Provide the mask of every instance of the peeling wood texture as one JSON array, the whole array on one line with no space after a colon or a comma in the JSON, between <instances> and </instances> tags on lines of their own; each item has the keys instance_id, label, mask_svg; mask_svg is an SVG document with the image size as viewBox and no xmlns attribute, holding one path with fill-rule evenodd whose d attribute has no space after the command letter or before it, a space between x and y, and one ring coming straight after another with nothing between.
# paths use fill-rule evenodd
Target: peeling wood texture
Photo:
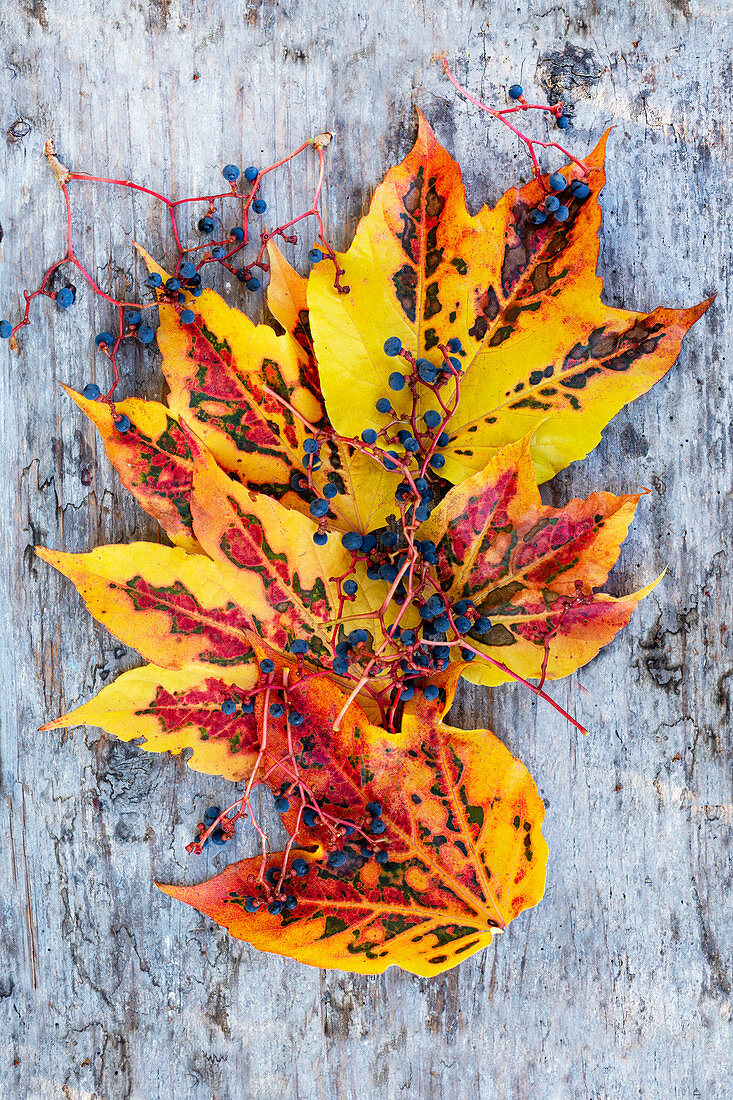
<instances>
[{"instance_id":1,"label":"peeling wood texture","mask_svg":"<svg viewBox=\"0 0 733 1100\"><path fill-rule=\"evenodd\" d=\"M37 302L19 354L0 349L2 500L2 935L0 1093L4 1097L340 1100L411 1096L428 1100L719 1099L731 1097L731 690L731 335L729 317L731 173L731 9L726 0L585 0L383 1L379 6L348 0L8 0L0 15L2 281L0 315L18 318L23 296L64 248L59 188L41 153L48 137L73 168L169 185L178 196L210 188L222 164L270 162L320 130L334 131L324 209L335 241L344 245L384 171L411 146L416 103L463 165L472 205L494 200L529 167L510 135L456 98L430 55L445 49L463 80L486 99L504 103L506 85L519 78L532 96L564 97L575 112L567 142L583 153L613 121L601 262L609 303L629 308L692 304L717 291L718 301L694 330L670 376L613 422L596 454L543 490L554 503L599 487L621 492L649 487L621 563L618 587L644 584L668 564L668 574L617 642L554 694L593 731L585 739L522 689L462 693L456 721L491 727L530 768L545 799L551 858L546 897L491 948L441 978L426 981L395 970L375 979L321 972L257 953L156 891L152 879L192 883L252 850L248 837L198 860L183 851L205 806L226 796L225 784L189 772L180 760L156 758L87 729L37 734L41 720L77 705L137 658L91 622L70 586L32 555L35 542L75 551L158 534L117 483L94 435L57 383L83 384L104 369L91 341L112 315L85 291L69 314ZM170 246L160 209L98 188L75 190L81 256L107 288L132 294L138 277L130 238L163 255ZM138 349L123 358L122 393L160 396L162 379L155 354ZM266 188L274 219L305 206L315 180L315 164Z\"/></svg>"}]
</instances>

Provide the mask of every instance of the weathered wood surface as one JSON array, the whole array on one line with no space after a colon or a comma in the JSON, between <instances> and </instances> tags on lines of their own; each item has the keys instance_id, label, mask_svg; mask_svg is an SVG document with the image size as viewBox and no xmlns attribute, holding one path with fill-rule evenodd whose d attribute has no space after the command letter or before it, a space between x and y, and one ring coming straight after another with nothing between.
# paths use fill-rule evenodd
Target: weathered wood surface
<instances>
[{"instance_id":1,"label":"weathered wood surface","mask_svg":"<svg viewBox=\"0 0 733 1100\"><path fill-rule=\"evenodd\" d=\"M730 4L706 0L414 2L222 0L9 0L0 16L3 159L1 316L18 317L22 294L64 247L61 197L40 153L50 135L71 166L172 185L177 196L208 188L222 163L270 161L321 129L335 132L324 204L337 243L347 240L384 170L408 149L415 126L410 104L419 104L464 167L472 203L495 200L528 164L509 136L456 98L429 57L445 48L470 86L491 100L518 76L532 93L560 92L576 107L572 146L582 152L614 121L601 262L609 302L631 308L691 304L717 290L719 300L694 331L673 374L614 422L597 452L547 490L557 500L594 489L651 488L622 559L619 586L644 583L668 563L667 576L616 644L555 692L593 731L585 740L522 690L464 693L458 719L491 726L528 765L546 800L551 859L546 897L490 949L430 982L395 970L375 979L321 972L255 952L154 890L152 880L195 881L248 851L244 840L198 861L183 851L204 806L224 796L223 785L89 730L37 734L42 719L79 703L136 658L92 623L69 585L32 557L34 542L80 551L106 541L158 536L117 484L92 431L57 387L61 379L80 388L92 373L91 336L112 318L87 292L66 316L38 305L18 356L0 352L2 497L2 924L0 1093L3 1097L269 1099L415 1096L432 1100L722 1098L731 1096L730 767L731 332L727 321L730 281L731 131ZM155 251L162 247L160 210L93 188L77 191L83 255L117 293L135 277L129 232ZM135 353L125 364L123 393L159 395L162 380L154 354ZM313 165L267 191L280 221L305 201L315 179Z\"/></svg>"}]
</instances>

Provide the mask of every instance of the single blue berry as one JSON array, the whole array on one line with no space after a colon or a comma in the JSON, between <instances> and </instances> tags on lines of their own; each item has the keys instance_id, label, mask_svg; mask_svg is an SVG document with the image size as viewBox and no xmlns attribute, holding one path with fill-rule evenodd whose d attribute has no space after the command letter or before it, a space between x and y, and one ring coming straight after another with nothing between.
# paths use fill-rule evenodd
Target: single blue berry
<instances>
[{"instance_id":1,"label":"single blue berry","mask_svg":"<svg viewBox=\"0 0 733 1100\"><path fill-rule=\"evenodd\" d=\"M534 209L529 212L528 218L535 226L539 226L545 223L547 216L544 211L538 209Z\"/></svg>"},{"instance_id":2,"label":"single blue berry","mask_svg":"<svg viewBox=\"0 0 733 1100\"><path fill-rule=\"evenodd\" d=\"M283 904L278 901L272 901L268 906L268 912L272 915L280 915L283 910Z\"/></svg>"},{"instance_id":3,"label":"single blue berry","mask_svg":"<svg viewBox=\"0 0 733 1100\"><path fill-rule=\"evenodd\" d=\"M170 277L172 278L167 279L165 284L166 290L170 292L174 292L179 290L181 286L180 280L174 277Z\"/></svg>"},{"instance_id":4,"label":"single blue berry","mask_svg":"<svg viewBox=\"0 0 733 1100\"><path fill-rule=\"evenodd\" d=\"M474 660L476 655L472 650L461 648L461 656L463 660L469 662Z\"/></svg>"},{"instance_id":5,"label":"single blue berry","mask_svg":"<svg viewBox=\"0 0 733 1100\"><path fill-rule=\"evenodd\" d=\"M303 450L307 453L316 453L319 451L320 447L319 443L313 438L309 437L310 438L306 438L303 444Z\"/></svg>"},{"instance_id":6,"label":"single blue berry","mask_svg":"<svg viewBox=\"0 0 733 1100\"><path fill-rule=\"evenodd\" d=\"M245 268L239 268L235 273L236 278L242 283L247 283L251 276L249 270Z\"/></svg>"},{"instance_id":7,"label":"single blue berry","mask_svg":"<svg viewBox=\"0 0 733 1100\"><path fill-rule=\"evenodd\" d=\"M323 258L323 252L318 248L311 248L308 253L308 258L311 263L316 264L320 262Z\"/></svg>"},{"instance_id":8,"label":"single blue berry","mask_svg":"<svg viewBox=\"0 0 733 1100\"><path fill-rule=\"evenodd\" d=\"M564 115L560 115L556 120L556 125L558 129L565 130L570 127L571 121L569 117Z\"/></svg>"},{"instance_id":9,"label":"single blue berry","mask_svg":"<svg viewBox=\"0 0 733 1100\"><path fill-rule=\"evenodd\" d=\"M470 608L474 606L472 599L463 599L456 602L453 606L453 610L456 615L464 615Z\"/></svg>"},{"instance_id":10,"label":"single blue berry","mask_svg":"<svg viewBox=\"0 0 733 1100\"><path fill-rule=\"evenodd\" d=\"M244 907L246 911L250 913L254 913L259 910L260 906L251 896L247 896L244 901Z\"/></svg>"},{"instance_id":11,"label":"single blue berry","mask_svg":"<svg viewBox=\"0 0 733 1100\"><path fill-rule=\"evenodd\" d=\"M131 427L131 422L128 416L123 414L115 419L115 426L118 432L123 433L123 434L129 431Z\"/></svg>"},{"instance_id":12,"label":"single blue berry","mask_svg":"<svg viewBox=\"0 0 733 1100\"><path fill-rule=\"evenodd\" d=\"M590 195L590 189L587 184L581 181L575 181L571 187L571 191L575 199L581 202L586 200Z\"/></svg>"},{"instance_id":13,"label":"single blue berry","mask_svg":"<svg viewBox=\"0 0 733 1100\"><path fill-rule=\"evenodd\" d=\"M405 645L411 645L415 643L416 637L415 631L411 629L406 629L401 632L400 637L401 642Z\"/></svg>"},{"instance_id":14,"label":"single blue berry","mask_svg":"<svg viewBox=\"0 0 733 1100\"><path fill-rule=\"evenodd\" d=\"M396 580L398 573L396 566L390 563L385 563L380 566L378 572L379 578L390 584Z\"/></svg>"},{"instance_id":15,"label":"single blue berry","mask_svg":"<svg viewBox=\"0 0 733 1100\"><path fill-rule=\"evenodd\" d=\"M348 674L348 662L345 657L336 657L333 661L332 667L335 674L342 676Z\"/></svg>"},{"instance_id":16,"label":"single blue berry","mask_svg":"<svg viewBox=\"0 0 733 1100\"><path fill-rule=\"evenodd\" d=\"M249 182L253 182L258 178L259 172L257 168L253 166L245 168L244 175L245 179Z\"/></svg>"},{"instance_id":17,"label":"single blue berry","mask_svg":"<svg viewBox=\"0 0 733 1100\"><path fill-rule=\"evenodd\" d=\"M419 617L424 621L432 621L436 616L436 612L427 604L418 608Z\"/></svg>"},{"instance_id":18,"label":"single blue berry","mask_svg":"<svg viewBox=\"0 0 733 1100\"><path fill-rule=\"evenodd\" d=\"M431 456L429 462L430 466L435 469L440 469L444 466L446 461L444 456L440 454L435 454Z\"/></svg>"},{"instance_id":19,"label":"single blue berry","mask_svg":"<svg viewBox=\"0 0 733 1100\"><path fill-rule=\"evenodd\" d=\"M291 726L301 726L304 720L303 716L300 712L296 711L291 711L288 716L288 721Z\"/></svg>"},{"instance_id":20,"label":"single blue berry","mask_svg":"<svg viewBox=\"0 0 733 1100\"><path fill-rule=\"evenodd\" d=\"M294 639L289 645L289 649L291 653L302 655L308 652L308 647L307 642L303 639Z\"/></svg>"},{"instance_id":21,"label":"single blue berry","mask_svg":"<svg viewBox=\"0 0 733 1100\"><path fill-rule=\"evenodd\" d=\"M139 325L141 321L141 313L137 310L131 310L126 313L125 319L128 326L135 327Z\"/></svg>"},{"instance_id":22,"label":"single blue berry","mask_svg":"<svg viewBox=\"0 0 733 1100\"><path fill-rule=\"evenodd\" d=\"M197 273L195 264L191 262L185 262L180 265L179 272L180 275L183 279L188 280L192 279Z\"/></svg>"},{"instance_id":23,"label":"single blue berry","mask_svg":"<svg viewBox=\"0 0 733 1100\"><path fill-rule=\"evenodd\" d=\"M434 701L438 699L440 693L439 688L435 685L429 684L424 687L423 692L424 698L428 701Z\"/></svg>"},{"instance_id":24,"label":"single blue berry","mask_svg":"<svg viewBox=\"0 0 733 1100\"><path fill-rule=\"evenodd\" d=\"M428 605L437 614L443 611L445 607L445 601L438 593L434 593L428 600Z\"/></svg>"},{"instance_id":25,"label":"single blue berry","mask_svg":"<svg viewBox=\"0 0 733 1100\"><path fill-rule=\"evenodd\" d=\"M364 443L370 445L376 442L377 437L377 433L374 429L368 428L361 433L361 437Z\"/></svg>"},{"instance_id":26,"label":"single blue berry","mask_svg":"<svg viewBox=\"0 0 733 1100\"><path fill-rule=\"evenodd\" d=\"M255 277L252 277L247 281L246 286L247 290L253 292L259 289L261 285L261 283L259 279Z\"/></svg>"},{"instance_id":27,"label":"single blue berry","mask_svg":"<svg viewBox=\"0 0 733 1100\"><path fill-rule=\"evenodd\" d=\"M353 646L368 640L368 636L366 630L361 627L350 632L348 637L350 645Z\"/></svg>"},{"instance_id":28,"label":"single blue berry","mask_svg":"<svg viewBox=\"0 0 733 1100\"><path fill-rule=\"evenodd\" d=\"M274 663L271 659L267 658L260 661L260 671L265 674L269 674L273 672L275 667Z\"/></svg>"},{"instance_id":29,"label":"single blue berry","mask_svg":"<svg viewBox=\"0 0 733 1100\"><path fill-rule=\"evenodd\" d=\"M457 615L454 620L454 624L457 631L462 634L468 633L472 625L470 620L464 615Z\"/></svg>"},{"instance_id":30,"label":"single blue berry","mask_svg":"<svg viewBox=\"0 0 733 1100\"><path fill-rule=\"evenodd\" d=\"M232 699L226 699L221 705L221 710L223 714L228 715L232 715L237 711L237 706L236 702Z\"/></svg>"},{"instance_id":31,"label":"single blue berry","mask_svg":"<svg viewBox=\"0 0 733 1100\"><path fill-rule=\"evenodd\" d=\"M487 617L481 616L474 622L473 629L476 633L483 634L488 633L491 629L491 621Z\"/></svg>"},{"instance_id":32,"label":"single blue berry","mask_svg":"<svg viewBox=\"0 0 733 1100\"><path fill-rule=\"evenodd\" d=\"M384 351L387 356L392 357L398 356L402 349L401 340L397 337L389 337L384 344Z\"/></svg>"},{"instance_id":33,"label":"single blue berry","mask_svg":"<svg viewBox=\"0 0 733 1100\"><path fill-rule=\"evenodd\" d=\"M413 698L414 692L414 685L404 685L401 690L400 699L404 702L408 701Z\"/></svg>"},{"instance_id":34,"label":"single blue berry","mask_svg":"<svg viewBox=\"0 0 733 1100\"><path fill-rule=\"evenodd\" d=\"M279 878L280 874L280 868L270 867L267 871L265 877L267 882L271 885L275 885Z\"/></svg>"},{"instance_id":35,"label":"single blue berry","mask_svg":"<svg viewBox=\"0 0 733 1100\"><path fill-rule=\"evenodd\" d=\"M213 231L214 227L214 220L209 216L205 216L200 219L198 223L198 228L201 233L209 233Z\"/></svg>"},{"instance_id":36,"label":"single blue berry","mask_svg":"<svg viewBox=\"0 0 733 1100\"><path fill-rule=\"evenodd\" d=\"M299 491L305 488L307 484L307 482L304 476L298 472L292 472L290 479L290 485L293 490Z\"/></svg>"},{"instance_id":37,"label":"single blue berry","mask_svg":"<svg viewBox=\"0 0 733 1100\"><path fill-rule=\"evenodd\" d=\"M233 164L226 164L222 170L222 174L225 180L232 183L238 179L240 172L239 168Z\"/></svg>"},{"instance_id":38,"label":"single blue berry","mask_svg":"<svg viewBox=\"0 0 733 1100\"><path fill-rule=\"evenodd\" d=\"M548 180L548 185L552 191L559 192L566 190L567 182L564 176L560 172L556 172L551 174Z\"/></svg>"},{"instance_id":39,"label":"single blue berry","mask_svg":"<svg viewBox=\"0 0 733 1100\"><path fill-rule=\"evenodd\" d=\"M416 453L419 449L419 444L417 440L410 435L405 439L403 441L403 446L408 453Z\"/></svg>"},{"instance_id":40,"label":"single blue berry","mask_svg":"<svg viewBox=\"0 0 733 1100\"><path fill-rule=\"evenodd\" d=\"M354 531L347 531L342 536L342 544L346 550L357 551L362 547L363 539L361 533Z\"/></svg>"},{"instance_id":41,"label":"single blue berry","mask_svg":"<svg viewBox=\"0 0 733 1100\"><path fill-rule=\"evenodd\" d=\"M284 814L289 810L290 806L289 801L285 798L281 796L275 798L274 803L275 808L279 813Z\"/></svg>"},{"instance_id":42,"label":"single blue berry","mask_svg":"<svg viewBox=\"0 0 733 1100\"><path fill-rule=\"evenodd\" d=\"M344 593L348 595L355 595L358 589L357 582L353 579L348 579L343 582L342 588Z\"/></svg>"},{"instance_id":43,"label":"single blue berry","mask_svg":"<svg viewBox=\"0 0 733 1100\"><path fill-rule=\"evenodd\" d=\"M292 864L292 868L295 874L300 877L305 877L308 872L308 864L306 860L302 858L296 858Z\"/></svg>"},{"instance_id":44,"label":"single blue berry","mask_svg":"<svg viewBox=\"0 0 733 1100\"><path fill-rule=\"evenodd\" d=\"M566 206L562 205L554 212L555 219L560 222L564 222L568 219L570 214L569 210Z\"/></svg>"},{"instance_id":45,"label":"single blue berry","mask_svg":"<svg viewBox=\"0 0 733 1100\"><path fill-rule=\"evenodd\" d=\"M84 388L82 392L84 397L89 400L97 400L100 395L100 389L98 385L94 383L88 383Z\"/></svg>"},{"instance_id":46,"label":"single blue berry","mask_svg":"<svg viewBox=\"0 0 733 1100\"><path fill-rule=\"evenodd\" d=\"M391 403L388 398L382 398L378 399L375 406L378 412L383 413L388 413L391 407Z\"/></svg>"},{"instance_id":47,"label":"single blue berry","mask_svg":"<svg viewBox=\"0 0 733 1100\"><path fill-rule=\"evenodd\" d=\"M383 807L381 803L377 801L371 801L365 806L366 811L373 817L380 817L383 811Z\"/></svg>"},{"instance_id":48,"label":"single blue berry","mask_svg":"<svg viewBox=\"0 0 733 1100\"><path fill-rule=\"evenodd\" d=\"M373 853L372 849L365 844L361 844L359 849L361 856L365 859L369 859L372 857Z\"/></svg>"},{"instance_id":49,"label":"single blue berry","mask_svg":"<svg viewBox=\"0 0 733 1100\"><path fill-rule=\"evenodd\" d=\"M56 303L59 308L63 309L67 309L73 305L75 296L73 290L68 287L63 287L56 293Z\"/></svg>"},{"instance_id":50,"label":"single blue berry","mask_svg":"<svg viewBox=\"0 0 733 1100\"><path fill-rule=\"evenodd\" d=\"M370 832L375 835L379 835L385 831L386 827L384 821L379 818L375 818L372 822L370 826Z\"/></svg>"},{"instance_id":51,"label":"single blue berry","mask_svg":"<svg viewBox=\"0 0 733 1100\"><path fill-rule=\"evenodd\" d=\"M211 835L210 839L213 843L217 845L221 845L225 844L228 838L225 836L224 832L221 828L217 828Z\"/></svg>"},{"instance_id":52,"label":"single blue berry","mask_svg":"<svg viewBox=\"0 0 733 1100\"><path fill-rule=\"evenodd\" d=\"M463 366L459 360L455 356L451 356L448 361L456 372L459 373L462 371Z\"/></svg>"},{"instance_id":53,"label":"single blue berry","mask_svg":"<svg viewBox=\"0 0 733 1100\"><path fill-rule=\"evenodd\" d=\"M523 94L523 87L519 84L513 84L508 90L508 95L510 99L516 100L520 99Z\"/></svg>"},{"instance_id":54,"label":"single blue berry","mask_svg":"<svg viewBox=\"0 0 733 1100\"><path fill-rule=\"evenodd\" d=\"M316 455L306 453L301 461L304 469L310 469L314 471L318 470L322 464L321 459Z\"/></svg>"},{"instance_id":55,"label":"single blue berry","mask_svg":"<svg viewBox=\"0 0 733 1100\"><path fill-rule=\"evenodd\" d=\"M296 895L288 895L285 901L285 905L288 910L293 910L297 907L298 901Z\"/></svg>"},{"instance_id":56,"label":"single blue berry","mask_svg":"<svg viewBox=\"0 0 733 1100\"><path fill-rule=\"evenodd\" d=\"M341 851L330 852L328 858L328 862L331 867L337 868L343 866L347 861L347 856L345 852Z\"/></svg>"},{"instance_id":57,"label":"single blue berry","mask_svg":"<svg viewBox=\"0 0 733 1100\"><path fill-rule=\"evenodd\" d=\"M384 850L379 850L376 854L375 858L378 863L383 865L387 863L389 859L388 853Z\"/></svg>"},{"instance_id":58,"label":"single blue berry","mask_svg":"<svg viewBox=\"0 0 733 1100\"><path fill-rule=\"evenodd\" d=\"M449 435L443 430L438 437L436 443L438 447L443 448L447 446L450 441Z\"/></svg>"},{"instance_id":59,"label":"single blue berry","mask_svg":"<svg viewBox=\"0 0 733 1100\"><path fill-rule=\"evenodd\" d=\"M422 381L429 385L433 385L437 377L437 369L430 361L423 359L418 359L416 365L418 375Z\"/></svg>"},{"instance_id":60,"label":"single blue berry","mask_svg":"<svg viewBox=\"0 0 733 1100\"><path fill-rule=\"evenodd\" d=\"M322 531L318 531L313 534L313 542L317 545L321 546L326 544L328 539L327 533Z\"/></svg>"},{"instance_id":61,"label":"single blue berry","mask_svg":"<svg viewBox=\"0 0 733 1100\"><path fill-rule=\"evenodd\" d=\"M255 212L259 214L264 213L267 209L267 202L263 199L255 199L252 204L252 207Z\"/></svg>"},{"instance_id":62,"label":"single blue berry","mask_svg":"<svg viewBox=\"0 0 733 1100\"><path fill-rule=\"evenodd\" d=\"M317 497L309 506L310 515L315 518L321 518L325 516L329 509L328 501Z\"/></svg>"},{"instance_id":63,"label":"single blue berry","mask_svg":"<svg viewBox=\"0 0 733 1100\"><path fill-rule=\"evenodd\" d=\"M428 428L434 428L441 424L442 420L441 414L436 410L428 410L424 415L424 419L425 423Z\"/></svg>"},{"instance_id":64,"label":"single blue berry","mask_svg":"<svg viewBox=\"0 0 733 1100\"><path fill-rule=\"evenodd\" d=\"M550 195L545 198L543 206L546 211L551 213L557 210L560 206L560 202L556 195Z\"/></svg>"},{"instance_id":65,"label":"single blue berry","mask_svg":"<svg viewBox=\"0 0 733 1100\"><path fill-rule=\"evenodd\" d=\"M455 336L447 341L447 345L448 350L454 354L462 350L462 345L460 339Z\"/></svg>"},{"instance_id":66,"label":"single blue berry","mask_svg":"<svg viewBox=\"0 0 733 1100\"><path fill-rule=\"evenodd\" d=\"M189 309L182 310L180 315L180 319L183 324L192 324L195 320L195 315L193 311Z\"/></svg>"},{"instance_id":67,"label":"single blue berry","mask_svg":"<svg viewBox=\"0 0 733 1100\"><path fill-rule=\"evenodd\" d=\"M147 285L152 288L156 288L161 286L163 281L160 274L156 272L151 272L148 276L146 280Z\"/></svg>"},{"instance_id":68,"label":"single blue berry","mask_svg":"<svg viewBox=\"0 0 733 1100\"><path fill-rule=\"evenodd\" d=\"M222 812L221 807L213 805L208 807L204 813L203 818L204 824L208 827L210 826L218 819Z\"/></svg>"},{"instance_id":69,"label":"single blue berry","mask_svg":"<svg viewBox=\"0 0 733 1100\"><path fill-rule=\"evenodd\" d=\"M395 391L400 391L404 388L405 382L404 376L399 372L394 372L389 375L388 383L391 389Z\"/></svg>"},{"instance_id":70,"label":"single blue berry","mask_svg":"<svg viewBox=\"0 0 733 1100\"><path fill-rule=\"evenodd\" d=\"M377 538L373 533L369 533L363 537L361 549L363 553L368 553L377 547Z\"/></svg>"},{"instance_id":71,"label":"single blue berry","mask_svg":"<svg viewBox=\"0 0 733 1100\"><path fill-rule=\"evenodd\" d=\"M12 330L12 326L10 322L5 319L0 321L0 338L5 339L11 338Z\"/></svg>"},{"instance_id":72,"label":"single blue berry","mask_svg":"<svg viewBox=\"0 0 733 1100\"><path fill-rule=\"evenodd\" d=\"M281 718L284 712L284 707L279 703L276 702L271 704L269 708L269 712L270 716L274 718Z\"/></svg>"},{"instance_id":73,"label":"single blue berry","mask_svg":"<svg viewBox=\"0 0 733 1100\"><path fill-rule=\"evenodd\" d=\"M311 807L306 807L303 811L301 820L306 827L311 828L315 825L318 816L316 810Z\"/></svg>"},{"instance_id":74,"label":"single blue berry","mask_svg":"<svg viewBox=\"0 0 733 1100\"><path fill-rule=\"evenodd\" d=\"M254 712L254 702L250 701L244 701L241 707L243 714L250 714Z\"/></svg>"},{"instance_id":75,"label":"single blue berry","mask_svg":"<svg viewBox=\"0 0 733 1100\"><path fill-rule=\"evenodd\" d=\"M397 470L400 459L398 453L392 450L387 451L387 456L391 456L392 460L396 458L397 462L391 461L390 457L383 456L382 463L385 469L389 471Z\"/></svg>"},{"instance_id":76,"label":"single blue berry","mask_svg":"<svg viewBox=\"0 0 733 1100\"><path fill-rule=\"evenodd\" d=\"M221 246L214 246L211 251L211 256L213 259L220 260L225 256L225 249Z\"/></svg>"},{"instance_id":77,"label":"single blue berry","mask_svg":"<svg viewBox=\"0 0 733 1100\"><path fill-rule=\"evenodd\" d=\"M439 615L434 621L434 630L440 633L445 633L450 627L450 622L447 616L443 615Z\"/></svg>"},{"instance_id":78,"label":"single blue berry","mask_svg":"<svg viewBox=\"0 0 733 1100\"><path fill-rule=\"evenodd\" d=\"M338 495L338 489L336 485L328 481L324 486L322 491L324 496L328 501L334 498Z\"/></svg>"},{"instance_id":79,"label":"single blue berry","mask_svg":"<svg viewBox=\"0 0 733 1100\"><path fill-rule=\"evenodd\" d=\"M245 236L243 228L239 226L234 226L230 231L229 236L236 241L239 242L243 241Z\"/></svg>"}]
</instances>

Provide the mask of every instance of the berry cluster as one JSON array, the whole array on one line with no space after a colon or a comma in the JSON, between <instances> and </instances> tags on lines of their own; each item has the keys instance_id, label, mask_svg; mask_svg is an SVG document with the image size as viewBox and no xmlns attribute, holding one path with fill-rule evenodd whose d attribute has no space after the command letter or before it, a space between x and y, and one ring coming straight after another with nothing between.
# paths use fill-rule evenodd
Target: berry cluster
<instances>
[{"instance_id":1,"label":"berry cluster","mask_svg":"<svg viewBox=\"0 0 733 1100\"><path fill-rule=\"evenodd\" d=\"M570 204L574 201L582 204L590 195L590 189L586 183L580 180L574 180L570 185L561 173L557 172L550 175L548 182L549 191L541 206L535 208L530 211L528 217L535 226L539 226L545 223L549 214L558 222L566 222L570 216Z\"/></svg>"}]
</instances>

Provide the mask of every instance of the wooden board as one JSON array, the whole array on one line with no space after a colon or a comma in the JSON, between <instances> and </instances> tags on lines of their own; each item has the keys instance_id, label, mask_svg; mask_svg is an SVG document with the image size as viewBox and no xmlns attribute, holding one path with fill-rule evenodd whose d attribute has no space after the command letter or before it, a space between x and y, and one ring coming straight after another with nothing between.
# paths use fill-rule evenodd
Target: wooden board
<instances>
[{"instance_id":1,"label":"wooden board","mask_svg":"<svg viewBox=\"0 0 733 1100\"><path fill-rule=\"evenodd\" d=\"M18 318L23 296L64 248L59 190L41 154L49 136L73 168L166 185L177 197L210 188L224 162L270 162L320 130L335 132L324 204L333 238L344 244L385 169L409 149L418 104L463 166L473 206L496 199L529 165L511 137L455 96L430 55L446 49L461 78L486 99L505 103L505 86L519 78L532 96L561 95L574 107L570 144L581 153L613 122L601 264L608 302L630 308L691 304L717 291L718 301L696 328L671 376L614 421L597 453L546 489L554 502L599 487L620 491L651 488L622 559L618 588L640 585L668 565L668 575L614 646L554 692L593 732L585 739L522 689L463 692L458 722L491 726L527 764L545 797L551 858L546 898L491 948L441 978L426 981L395 970L377 979L322 972L258 954L155 890L152 879L195 882L249 851L247 838L198 861L183 850L204 807L224 796L224 785L88 730L38 734L41 721L88 698L135 657L93 624L68 585L32 556L35 542L77 551L157 533L117 483L93 434L57 383L81 386L102 368L91 340L112 318L86 291L69 314L36 303L18 356L0 348L2 846L0 1095L9 1097L342 1100L412 1096L433 1100L721 1099L731 1095L731 584L731 332L729 323L731 171L731 5L703 0L413 2L334 0L8 0L0 14L2 132L0 315ZM138 277L131 237L157 252L167 248L160 209L90 186L76 191L81 255L108 288L119 294ZM304 207L316 179L313 165L267 189L274 220ZM159 396L162 380L155 353L139 351L124 359L122 392Z\"/></svg>"}]
</instances>

